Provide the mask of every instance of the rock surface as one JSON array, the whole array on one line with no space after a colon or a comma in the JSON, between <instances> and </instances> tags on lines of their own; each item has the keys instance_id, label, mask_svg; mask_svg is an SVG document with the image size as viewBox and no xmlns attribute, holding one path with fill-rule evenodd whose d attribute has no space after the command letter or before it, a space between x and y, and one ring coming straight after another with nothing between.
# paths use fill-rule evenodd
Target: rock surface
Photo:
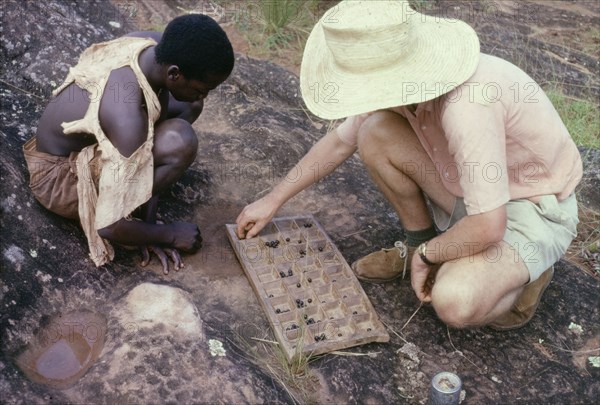
<instances>
[{"instance_id":1,"label":"rock surface","mask_svg":"<svg viewBox=\"0 0 600 405\"><path fill-rule=\"evenodd\" d=\"M20 148L33 134L50 89L59 83L84 47L135 29L129 16L131 4L100 1L71 2L54 0L47 2L3 2L1 6L0 79L2 129L0 135L0 205L1 209L0 272L0 400L9 403L266 403L289 403L304 397L320 403L426 403L429 380L440 370L454 371L462 378L466 403L592 403L600 394L600 369L592 367L586 357L599 354L599 281L563 260L556 267L556 274L532 323L518 331L500 333L488 329L449 331L428 307L419 308L407 280L363 287L393 336L389 344L374 344L347 350L364 356L327 355L310 363L317 383L304 385L309 392L292 397L281 383L281 375L274 375L253 360L253 350L241 342L268 335L268 323L226 239L223 223L233 223L241 208L270 189L327 129L327 124L305 114L299 97L297 76L275 65L237 54L234 75L208 99L205 111L195 126L201 140L197 160L160 207L164 220L196 220L202 229L205 243L200 253L185 257L186 267L165 277L157 263L141 269L137 253L118 249L115 263L97 269L87 257L87 247L80 226L43 210L27 190L28 177ZM333 174L285 205L280 215L314 213L349 262L373 250L386 247L402 236L395 213L373 185L358 158L351 158ZM72 388L58 390L29 381L14 363L17 356L54 315L88 308L108 317L104 349L97 363ZM513 39L521 34L506 30L489 51L502 56L521 45ZM497 34L498 24L477 26L486 39ZM222 342L226 356L211 355L210 340ZM578 80L582 73L566 68L566 77ZM148 293L156 295L154 303L141 304ZM172 333L182 322L188 328L186 333ZM586 173L597 176L597 167L586 166ZM588 198L598 202L597 191ZM572 322L582 328L569 329Z\"/></svg>"},{"instance_id":2,"label":"rock surface","mask_svg":"<svg viewBox=\"0 0 600 405\"><path fill-rule=\"evenodd\" d=\"M120 323L127 329L128 325L134 324L136 328L153 329L159 329L175 338L195 340L201 338L203 333L201 320L193 303L186 292L178 288L150 283L143 283L132 289L124 299L123 307L114 311L112 315L120 319Z\"/></svg>"}]
</instances>

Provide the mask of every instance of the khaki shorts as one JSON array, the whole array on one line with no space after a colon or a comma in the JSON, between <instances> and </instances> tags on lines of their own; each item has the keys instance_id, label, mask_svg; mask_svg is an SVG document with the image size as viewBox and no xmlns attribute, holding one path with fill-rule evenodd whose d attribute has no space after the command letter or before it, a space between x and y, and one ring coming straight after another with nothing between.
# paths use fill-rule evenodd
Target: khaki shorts
<instances>
[{"instance_id":1,"label":"khaki shorts","mask_svg":"<svg viewBox=\"0 0 600 405\"><path fill-rule=\"evenodd\" d=\"M530 282L534 281L547 269L555 263L562 257L577 234L578 210L575 193L559 203L554 195L543 196L537 204L526 199L512 200L507 203L507 228L503 240L516 250L528 269L530 276ZM430 200L436 226L443 232L454 225L458 220L467 215L466 209L462 198L456 198L453 214L449 215ZM488 258L490 260L494 260L493 256Z\"/></svg>"},{"instance_id":2,"label":"khaki shorts","mask_svg":"<svg viewBox=\"0 0 600 405\"><path fill-rule=\"evenodd\" d=\"M23 150L25 159L30 175L30 187L35 198L47 209L66 218L79 219L78 204L77 183L78 179L76 165L78 152L73 152L67 157L53 155L37 151L35 137L24 143ZM98 175L97 170L91 170L93 179L97 181ZM98 159L97 155L94 160Z\"/></svg>"}]
</instances>

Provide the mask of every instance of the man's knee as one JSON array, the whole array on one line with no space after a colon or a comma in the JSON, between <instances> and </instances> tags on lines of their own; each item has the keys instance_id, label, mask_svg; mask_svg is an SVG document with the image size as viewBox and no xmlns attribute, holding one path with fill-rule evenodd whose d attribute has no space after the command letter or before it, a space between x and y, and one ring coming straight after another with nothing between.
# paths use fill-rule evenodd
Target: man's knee
<instances>
[{"instance_id":1,"label":"man's knee","mask_svg":"<svg viewBox=\"0 0 600 405\"><path fill-rule=\"evenodd\" d=\"M441 282L436 281L432 293L432 304L439 318L446 324L456 328L463 328L478 323L478 313L479 303L475 293L475 289L460 280L441 280Z\"/></svg>"},{"instance_id":2,"label":"man's knee","mask_svg":"<svg viewBox=\"0 0 600 405\"><path fill-rule=\"evenodd\" d=\"M193 162L196 157L198 142L197 136L190 123L182 119L175 118L164 121L156 130L155 137L155 158L166 160L171 164L188 166Z\"/></svg>"},{"instance_id":3,"label":"man's knee","mask_svg":"<svg viewBox=\"0 0 600 405\"><path fill-rule=\"evenodd\" d=\"M391 144L396 142L404 136L415 135L405 118L391 111L379 111L370 115L359 128L357 142L359 153L364 162L368 163L373 160L378 161L383 156L389 153Z\"/></svg>"},{"instance_id":4,"label":"man's knee","mask_svg":"<svg viewBox=\"0 0 600 405\"><path fill-rule=\"evenodd\" d=\"M370 157L375 152L379 151L385 141L385 132L383 129L384 124L389 115L394 113L386 111L379 111L370 115L363 123L360 127L358 133L357 143L360 155L363 159Z\"/></svg>"}]
</instances>

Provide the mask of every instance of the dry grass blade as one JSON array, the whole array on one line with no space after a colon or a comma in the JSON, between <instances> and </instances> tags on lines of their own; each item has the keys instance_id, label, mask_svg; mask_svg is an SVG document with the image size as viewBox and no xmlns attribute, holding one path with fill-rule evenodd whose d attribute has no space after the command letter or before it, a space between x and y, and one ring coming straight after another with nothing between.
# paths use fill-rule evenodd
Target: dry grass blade
<instances>
[{"instance_id":1,"label":"dry grass blade","mask_svg":"<svg viewBox=\"0 0 600 405\"><path fill-rule=\"evenodd\" d=\"M351 352L337 351L333 351L328 354L343 356L358 357L366 356L371 357L375 357L382 352L371 352L363 353Z\"/></svg>"},{"instance_id":2,"label":"dry grass blade","mask_svg":"<svg viewBox=\"0 0 600 405\"><path fill-rule=\"evenodd\" d=\"M262 342L264 343L268 343L272 344L279 345L279 343L275 341L264 339L253 337L252 336L251 340Z\"/></svg>"},{"instance_id":3,"label":"dry grass blade","mask_svg":"<svg viewBox=\"0 0 600 405\"><path fill-rule=\"evenodd\" d=\"M250 329L246 324L242 333L238 330L234 330L234 339L229 339L231 343L239 349L247 359L268 373L287 393L294 404L301 404L314 402L313 396L318 387L318 380L310 370L309 365L316 357L302 354L303 344L297 344L296 352L291 361L288 361L282 347L273 337L270 328L266 326L251 325ZM301 327L301 335L298 341L303 343L304 329Z\"/></svg>"},{"instance_id":4,"label":"dry grass blade","mask_svg":"<svg viewBox=\"0 0 600 405\"><path fill-rule=\"evenodd\" d=\"M382 320L381 321L388 330L390 331L399 338L405 343L408 343L408 341L402 336L398 333L392 328L388 325Z\"/></svg>"},{"instance_id":5,"label":"dry grass blade","mask_svg":"<svg viewBox=\"0 0 600 405\"><path fill-rule=\"evenodd\" d=\"M544 344L553 348L560 351L568 353L579 354L587 354L591 353L596 354L596 353L600 354L600 347L594 349L586 350L574 350L564 349L558 346L548 343L544 342L543 344Z\"/></svg>"},{"instance_id":6,"label":"dry grass blade","mask_svg":"<svg viewBox=\"0 0 600 405\"><path fill-rule=\"evenodd\" d=\"M586 272L597 278L600 278L600 212L594 210L579 204L579 223L577 228L578 234L576 238L572 243L565 256L565 259L574 264Z\"/></svg>"},{"instance_id":7,"label":"dry grass blade","mask_svg":"<svg viewBox=\"0 0 600 405\"><path fill-rule=\"evenodd\" d=\"M45 100L44 98L36 94L30 92L26 90L12 84L0 79L0 82L10 87L23 93L34 97L40 100Z\"/></svg>"},{"instance_id":8,"label":"dry grass blade","mask_svg":"<svg viewBox=\"0 0 600 405\"><path fill-rule=\"evenodd\" d=\"M404 324L400 330L401 333L405 328L409 323L410 323L413 318L418 312L422 307L423 305L423 301L422 303L421 301L419 306L409 318L405 324Z\"/></svg>"},{"instance_id":9,"label":"dry grass blade","mask_svg":"<svg viewBox=\"0 0 600 405\"><path fill-rule=\"evenodd\" d=\"M454 350L462 357L466 359L468 361L481 373L483 373L483 370L476 364L466 356L465 356L463 352L457 349L455 345L453 343L451 338L450 333L449 327L447 327L447 335L449 339L449 341Z\"/></svg>"},{"instance_id":10,"label":"dry grass blade","mask_svg":"<svg viewBox=\"0 0 600 405\"><path fill-rule=\"evenodd\" d=\"M361 230L344 235L343 235L340 237L341 239L356 235L368 231L367 229L362 229L364 230Z\"/></svg>"}]
</instances>

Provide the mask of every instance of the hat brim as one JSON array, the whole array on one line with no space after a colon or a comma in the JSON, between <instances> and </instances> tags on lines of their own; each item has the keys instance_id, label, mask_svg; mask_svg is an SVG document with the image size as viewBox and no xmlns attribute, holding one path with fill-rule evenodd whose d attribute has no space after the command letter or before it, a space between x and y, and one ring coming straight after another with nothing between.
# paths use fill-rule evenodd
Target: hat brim
<instances>
[{"instance_id":1,"label":"hat brim","mask_svg":"<svg viewBox=\"0 0 600 405\"><path fill-rule=\"evenodd\" d=\"M307 107L315 115L325 119L337 119L381 109L424 102L435 98L452 90L472 76L478 66L480 49L477 35L471 27L462 21L429 16L419 15L419 21L415 26L411 53L409 58L383 69L371 72L351 73L338 68L326 43L321 20L314 27L306 43L301 66L300 83L301 93Z\"/></svg>"}]
</instances>

